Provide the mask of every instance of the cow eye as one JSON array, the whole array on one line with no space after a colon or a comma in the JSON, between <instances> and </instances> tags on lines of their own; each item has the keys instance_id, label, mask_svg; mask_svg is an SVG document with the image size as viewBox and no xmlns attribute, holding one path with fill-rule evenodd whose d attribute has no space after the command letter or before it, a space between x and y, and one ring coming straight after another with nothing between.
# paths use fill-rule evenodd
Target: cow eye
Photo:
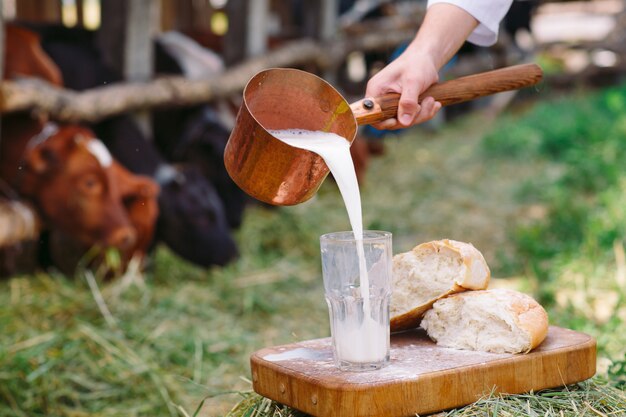
<instances>
[{"instance_id":1,"label":"cow eye","mask_svg":"<svg viewBox=\"0 0 626 417\"><path fill-rule=\"evenodd\" d=\"M82 179L81 185L81 189L86 193L90 194L94 194L99 193L102 189L102 185L100 181L97 177L93 176L87 176Z\"/></svg>"}]
</instances>

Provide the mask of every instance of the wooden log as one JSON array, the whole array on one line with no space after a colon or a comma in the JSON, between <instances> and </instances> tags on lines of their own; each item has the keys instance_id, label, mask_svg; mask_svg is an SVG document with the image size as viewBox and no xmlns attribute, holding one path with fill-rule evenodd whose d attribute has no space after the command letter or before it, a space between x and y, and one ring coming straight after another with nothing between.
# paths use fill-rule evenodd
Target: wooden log
<instances>
[{"instance_id":1,"label":"wooden log","mask_svg":"<svg viewBox=\"0 0 626 417\"><path fill-rule=\"evenodd\" d=\"M39 236L40 222L33 208L29 205L23 202L15 200L8 200L2 199L0 202L0 248L9 247L23 241L30 240L37 240Z\"/></svg>"},{"instance_id":2,"label":"wooden log","mask_svg":"<svg viewBox=\"0 0 626 417\"><path fill-rule=\"evenodd\" d=\"M413 38L416 29L408 29L391 32L373 32L354 38L348 38L325 43L318 43L309 39L295 41L260 57L249 60L227 71L216 78L204 80L190 80L183 77L166 77L147 82L134 82L114 84L85 91L80 93L56 88L39 80L29 79L3 82L0 86L0 113L31 110L47 114L54 120L69 122L83 121L94 122L121 113L160 107L193 105L231 96L240 92L251 77L261 70L273 67L297 66L313 62L321 69L331 68L341 62L348 53L357 50L367 51L387 49Z\"/></svg>"}]
</instances>

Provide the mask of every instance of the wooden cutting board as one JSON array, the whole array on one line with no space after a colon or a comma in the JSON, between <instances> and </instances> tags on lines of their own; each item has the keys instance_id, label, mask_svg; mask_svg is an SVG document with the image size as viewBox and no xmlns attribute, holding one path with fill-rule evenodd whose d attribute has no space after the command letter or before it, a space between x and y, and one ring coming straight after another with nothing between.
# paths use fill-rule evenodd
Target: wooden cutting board
<instances>
[{"instance_id":1,"label":"wooden cutting board","mask_svg":"<svg viewBox=\"0 0 626 417\"><path fill-rule=\"evenodd\" d=\"M391 335L391 363L381 370L368 372L343 372L334 367L330 337L258 350L250 357L254 390L261 395L315 416L351 417L356 416L397 417L431 413L472 403L492 391L512 394L560 386L584 380L595 374L596 358L596 344L594 339L585 334L558 327L550 327L546 340L529 354L498 354L458 350L440 347L433 343L422 330L417 330Z\"/></svg>"}]
</instances>

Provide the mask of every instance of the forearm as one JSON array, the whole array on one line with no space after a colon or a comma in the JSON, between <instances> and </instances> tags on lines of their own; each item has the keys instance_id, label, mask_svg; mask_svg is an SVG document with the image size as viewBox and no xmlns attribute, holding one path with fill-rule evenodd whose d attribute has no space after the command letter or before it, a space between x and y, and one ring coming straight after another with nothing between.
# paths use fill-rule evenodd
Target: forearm
<instances>
[{"instance_id":1,"label":"forearm","mask_svg":"<svg viewBox=\"0 0 626 417\"><path fill-rule=\"evenodd\" d=\"M463 44L469 35L478 25L478 21L470 14L461 8L451 4L443 3L438 3L429 7L423 22L415 38L410 44L407 49L406 53L416 55L416 60L421 56L428 57L438 70L448 62Z\"/></svg>"}]
</instances>

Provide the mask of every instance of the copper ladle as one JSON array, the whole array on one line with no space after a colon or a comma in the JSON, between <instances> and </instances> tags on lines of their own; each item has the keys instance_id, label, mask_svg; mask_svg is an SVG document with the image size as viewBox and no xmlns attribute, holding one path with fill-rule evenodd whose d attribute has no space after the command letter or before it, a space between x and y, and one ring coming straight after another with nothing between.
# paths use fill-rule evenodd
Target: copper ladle
<instances>
[{"instance_id":1,"label":"copper ladle","mask_svg":"<svg viewBox=\"0 0 626 417\"><path fill-rule=\"evenodd\" d=\"M243 92L243 102L225 150L224 160L227 171L236 184L248 194L264 202L275 205L295 205L310 199L317 191L329 171L321 157L314 153L287 145L271 135L267 130L298 129L332 132L344 137L350 142L354 140L358 125L376 123L396 116L400 96L396 92L373 98L366 98L350 104L326 81L312 74L300 70L275 68L262 71L250 79ZM525 64L490 71L432 85L419 98L432 96L444 106L459 103L500 92L518 89L536 84L542 77L542 69L534 64Z\"/></svg>"}]
</instances>

